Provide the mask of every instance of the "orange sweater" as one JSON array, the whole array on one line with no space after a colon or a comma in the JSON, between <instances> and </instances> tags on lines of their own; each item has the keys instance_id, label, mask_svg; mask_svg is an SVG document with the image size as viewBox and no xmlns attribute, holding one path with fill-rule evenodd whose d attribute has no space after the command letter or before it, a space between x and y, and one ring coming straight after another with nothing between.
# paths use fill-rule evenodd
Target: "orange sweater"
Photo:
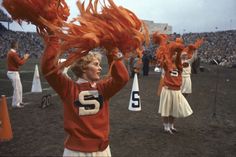
<instances>
[{"instance_id":1,"label":"orange sweater","mask_svg":"<svg viewBox=\"0 0 236 157\"><path fill-rule=\"evenodd\" d=\"M59 49L59 45L57 37L51 37L43 55L42 60L41 66L43 74L48 82L59 95L64 105L64 128L68 135L67 139L65 141L65 147L71 150L86 152L102 151L108 146L109 142L109 99L121 89L128 82L129 76L127 71L125 67L121 61L116 61L113 66L111 73L112 77L106 80L102 80L97 83L96 87L92 87L89 82L78 84L70 79L66 77L58 70L46 75L49 72L57 68L56 62L56 55ZM97 107L98 111L93 110ZM95 95L91 94L91 93L95 92ZM89 114L90 111L94 112Z\"/></svg>"},{"instance_id":2,"label":"orange sweater","mask_svg":"<svg viewBox=\"0 0 236 157\"><path fill-rule=\"evenodd\" d=\"M174 54L172 53L177 52L177 56L175 62L173 63L170 59L166 62L165 62L163 67L165 71L164 80L164 86L167 86L169 89L174 90L180 90L180 89L182 82L182 74L183 68L180 56L182 51L184 47L182 44L173 42L168 45L169 50L169 54Z\"/></svg>"},{"instance_id":3,"label":"orange sweater","mask_svg":"<svg viewBox=\"0 0 236 157\"><path fill-rule=\"evenodd\" d=\"M174 90L180 90L180 89L182 82L182 69L176 69L178 68L171 70L166 67L168 66L164 66L165 73L164 78L164 85L162 86L167 86L169 89Z\"/></svg>"},{"instance_id":4,"label":"orange sweater","mask_svg":"<svg viewBox=\"0 0 236 157\"><path fill-rule=\"evenodd\" d=\"M25 63L27 59L21 59L17 53L16 51L15 53L13 49L12 49L8 52L7 57L7 65L8 71L19 71L20 66L24 64L25 64Z\"/></svg>"}]
</instances>

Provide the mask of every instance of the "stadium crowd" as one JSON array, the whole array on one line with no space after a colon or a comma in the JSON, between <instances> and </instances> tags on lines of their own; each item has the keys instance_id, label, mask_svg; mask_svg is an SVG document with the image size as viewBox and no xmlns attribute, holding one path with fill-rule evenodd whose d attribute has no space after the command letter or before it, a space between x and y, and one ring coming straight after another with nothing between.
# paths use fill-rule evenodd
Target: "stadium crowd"
<instances>
[{"instance_id":1,"label":"stadium crowd","mask_svg":"<svg viewBox=\"0 0 236 157\"><path fill-rule=\"evenodd\" d=\"M228 31L211 32L199 33L186 33L182 36L184 40L185 44L195 43L194 42L198 38L204 37L204 42L202 46L198 50L198 55L201 59L201 62L206 63L211 63L214 58L220 65L230 67L236 64L236 30L230 30ZM18 39L20 48L19 50L21 55L28 51L31 55L31 57L37 58L41 56L44 46L41 38L36 33L28 32L19 32L7 30L1 23L0 25L0 57L2 58L6 57L7 50L9 50L10 44L13 39ZM151 55L155 54L155 46L151 44L151 46L147 50ZM178 34L173 34L171 38L174 38L181 35Z\"/></svg>"},{"instance_id":2,"label":"stadium crowd","mask_svg":"<svg viewBox=\"0 0 236 157\"><path fill-rule=\"evenodd\" d=\"M228 31L213 32L205 33L191 33L185 34L184 33L183 38L186 44L192 43L198 38L204 38L204 42L202 46L199 48L198 52L199 57L200 57L202 62L206 63L210 63L214 58L220 65L230 67L236 64L236 30L230 30Z\"/></svg>"},{"instance_id":3,"label":"stadium crowd","mask_svg":"<svg viewBox=\"0 0 236 157\"><path fill-rule=\"evenodd\" d=\"M8 50L9 50L11 41L17 39L19 42L19 52L22 56L25 52L29 52L30 56L33 57L37 58L40 57L44 47L43 45L43 41L42 40L37 33L27 32L23 32L13 31L7 30L1 23L0 26L0 56L1 58L5 58Z\"/></svg>"},{"instance_id":4,"label":"stadium crowd","mask_svg":"<svg viewBox=\"0 0 236 157\"><path fill-rule=\"evenodd\" d=\"M213 59L214 59L222 66L231 67L236 65L236 30L229 30L227 31L210 32L196 33L186 33L182 35L183 40L186 45L194 43L197 39L202 38L204 38L204 42L198 50L198 57L200 57L202 63L204 63L208 64L213 63ZM175 38L180 37L180 34L175 34L170 35L170 40L174 40ZM156 46L151 44L150 48L148 49L153 53L151 54L155 54L154 52L156 48Z\"/></svg>"}]
</instances>

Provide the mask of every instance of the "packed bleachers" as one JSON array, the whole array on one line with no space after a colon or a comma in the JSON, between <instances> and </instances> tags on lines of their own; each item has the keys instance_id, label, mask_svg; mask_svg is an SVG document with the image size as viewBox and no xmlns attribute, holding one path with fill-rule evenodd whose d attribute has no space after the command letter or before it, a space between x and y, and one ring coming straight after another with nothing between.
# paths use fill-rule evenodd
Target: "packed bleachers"
<instances>
[{"instance_id":1,"label":"packed bleachers","mask_svg":"<svg viewBox=\"0 0 236 157\"><path fill-rule=\"evenodd\" d=\"M25 32L19 32L7 30L2 27L5 27L0 24L0 57L2 58L6 57L6 54L10 47L10 44L12 40L18 40L19 42L19 52L22 56L27 50L31 55L31 57L33 57L37 58L41 56L43 48L44 48L42 40L37 33Z\"/></svg>"},{"instance_id":2,"label":"packed bleachers","mask_svg":"<svg viewBox=\"0 0 236 157\"><path fill-rule=\"evenodd\" d=\"M35 33L18 32L7 30L0 22L0 57L2 58L6 57L6 54L10 47L10 42L11 44L12 40L18 40L19 42L19 51L22 56L27 50L31 55L31 57L36 57L36 58L40 56L42 52L43 48L43 44L41 38ZM11 18L9 18L0 8L0 21L7 22L12 22Z\"/></svg>"},{"instance_id":3,"label":"packed bleachers","mask_svg":"<svg viewBox=\"0 0 236 157\"><path fill-rule=\"evenodd\" d=\"M203 45L199 48L198 52L198 56L200 57L202 62L206 63L210 63L214 59L218 61L222 66L226 66L230 67L236 64L236 30L231 30L227 31L212 32L198 33L187 33L182 36L186 45L195 42L197 38L201 38L204 37L204 41ZM42 40L37 33L23 32L18 32L7 30L4 26L0 24L0 57L2 58L6 57L6 54L9 49L10 44L12 40L17 39L19 43L20 48L19 49L20 54L24 54L28 49L32 57L40 57L44 48ZM156 47L155 45L151 44L147 51L154 54ZM178 34L173 34L172 37L173 39L179 36Z\"/></svg>"},{"instance_id":4,"label":"packed bleachers","mask_svg":"<svg viewBox=\"0 0 236 157\"><path fill-rule=\"evenodd\" d=\"M236 30L231 30L229 31L212 32L208 33L191 33L185 34L184 33L183 38L186 44L193 43L197 38L201 38L204 37L204 41L203 45L199 48L198 53L200 57L202 62L206 63L210 63L213 59L217 60L220 65L225 66L229 66L229 67L236 63Z\"/></svg>"},{"instance_id":5,"label":"packed bleachers","mask_svg":"<svg viewBox=\"0 0 236 157\"><path fill-rule=\"evenodd\" d=\"M228 31L211 32L197 33L189 33L183 34L182 38L184 39L184 43L187 45L193 43L199 38L204 38L204 42L198 50L198 55L201 59L201 62L206 63L211 63L214 58L220 65L230 67L234 65L236 65L236 30L230 30ZM151 51L154 56L156 47L157 49L156 45L151 45L148 51ZM170 35L170 40L174 40L176 37L180 37L180 35L178 34L174 34Z\"/></svg>"}]
</instances>

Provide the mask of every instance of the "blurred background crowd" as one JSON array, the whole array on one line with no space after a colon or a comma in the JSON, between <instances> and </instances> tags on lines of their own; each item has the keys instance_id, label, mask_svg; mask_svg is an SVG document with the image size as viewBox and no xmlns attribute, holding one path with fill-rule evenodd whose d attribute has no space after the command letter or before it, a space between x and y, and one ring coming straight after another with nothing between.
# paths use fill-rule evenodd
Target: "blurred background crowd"
<instances>
[{"instance_id":1,"label":"blurred background crowd","mask_svg":"<svg viewBox=\"0 0 236 157\"><path fill-rule=\"evenodd\" d=\"M198 56L202 63L212 63L213 58L222 66L231 67L236 65L236 30L229 30L227 31L223 31L196 33L185 33L181 36L183 39L186 45L193 43L199 38L204 38L204 42L198 50ZM19 52L22 56L25 52L30 53L30 58L40 58L44 49L43 42L39 35L35 32L23 32L13 31L6 29L0 22L0 58L5 58L8 50L9 50L11 41L16 38L19 42ZM151 43L150 46L145 48L144 52L146 56L145 60L149 59L150 63L154 63L153 61L155 58L155 51L158 46ZM170 40L174 40L176 37L180 37L180 34L173 33L175 34L170 34ZM2 16L1 19L5 18ZM6 14L1 14L2 15Z\"/></svg>"}]
</instances>

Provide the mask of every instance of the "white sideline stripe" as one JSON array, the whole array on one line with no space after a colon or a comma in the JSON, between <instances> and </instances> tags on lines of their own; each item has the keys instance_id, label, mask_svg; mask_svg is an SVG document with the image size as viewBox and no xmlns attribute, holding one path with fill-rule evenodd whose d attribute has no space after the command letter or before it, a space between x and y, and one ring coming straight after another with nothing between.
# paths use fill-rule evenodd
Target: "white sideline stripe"
<instances>
[{"instance_id":1,"label":"white sideline stripe","mask_svg":"<svg viewBox=\"0 0 236 157\"><path fill-rule=\"evenodd\" d=\"M20 73L34 73L34 71L20 71Z\"/></svg>"},{"instance_id":2,"label":"white sideline stripe","mask_svg":"<svg viewBox=\"0 0 236 157\"><path fill-rule=\"evenodd\" d=\"M22 81L21 79L21 82L32 83L33 83L33 79L32 81ZM45 82L41 82L41 83L46 84L48 82L43 81Z\"/></svg>"},{"instance_id":3,"label":"white sideline stripe","mask_svg":"<svg viewBox=\"0 0 236 157\"><path fill-rule=\"evenodd\" d=\"M10 80L8 79L0 79L0 81L10 82ZM21 82L33 83L32 82L34 81L25 81L21 80ZM47 82L45 81L40 83L47 84Z\"/></svg>"},{"instance_id":4,"label":"white sideline stripe","mask_svg":"<svg viewBox=\"0 0 236 157\"><path fill-rule=\"evenodd\" d=\"M32 102L28 102L23 104L28 105L33 104L33 102ZM50 95L53 97L59 95L55 93L55 94Z\"/></svg>"},{"instance_id":5,"label":"white sideline stripe","mask_svg":"<svg viewBox=\"0 0 236 157\"><path fill-rule=\"evenodd\" d=\"M25 105L25 106L30 104L32 102L27 102L23 104Z\"/></svg>"},{"instance_id":6,"label":"white sideline stripe","mask_svg":"<svg viewBox=\"0 0 236 157\"><path fill-rule=\"evenodd\" d=\"M18 73L34 73L34 71L21 71ZM7 74L7 70L0 70L0 72L6 72Z\"/></svg>"},{"instance_id":7,"label":"white sideline stripe","mask_svg":"<svg viewBox=\"0 0 236 157\"><path fill-rule=\"evenodd\" d=\"M33 94L33 92L25 92L27 93L23 93L23 96ZM48 87L50 88L45 88L41 90L45 91L52 90L52 88ZM7 96L7 99L11 99L12 97L13 96L9 96L8 98ZM52 97L58 95L56 94L52 94Z\"/></svg>"}]
</instances>

